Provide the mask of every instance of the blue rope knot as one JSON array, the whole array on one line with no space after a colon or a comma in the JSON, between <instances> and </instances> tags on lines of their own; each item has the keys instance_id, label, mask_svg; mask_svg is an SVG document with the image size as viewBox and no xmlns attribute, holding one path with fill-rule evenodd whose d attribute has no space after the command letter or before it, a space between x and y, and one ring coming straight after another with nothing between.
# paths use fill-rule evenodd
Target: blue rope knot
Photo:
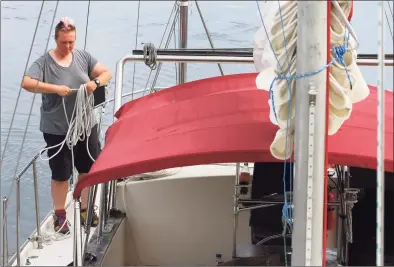
<instances>
[{"instance_id":1,"label":"blue rope knot","mask_svg":"<svg viewBox=\"0 0 394 267\"><path fill-rule=\"evenodd\" d=\"M333 47L334 55L334 59L328 64L316 70L309 73L300 74L292 76L281 75L277 77L275 77L271 83L269 90L269 95L272 102L272 103L274 114L276 121L278 121L276 112L275 107L273 92L273 86L276 80L289 80L298 79L315 75L326 69L334 63L334 61L337 61L344 66L349 82L351 91L353 89L352 80L351 80L349 72L345 62L344 55L349 51L347 47L348 46L342 45L339 46L335 46ZM291 101L290 86L289 88L289 101Z\"/></svg>"},{"instance_id":2,"label":"blue rope knot","mask_svg":"<svg viewBox=\"0 0 394 267\"><path fill-rule=\"evenodd\" d=\"M282 215L286 223L290 226L292 225L292 206L285 198L285 202L284 205L282 209Z\"/></svg>"},{"instance_id":3,"label":"blue rope knot","mask_svg":"<svg viewBox=\"0 0 394 267\"><path fill-rule=\"evenodd\" d=\"M342 45L338 46L334 46L333 48L335 60L337 61L344 66L349 82L351 91L353 88L353 87L349 72L345 62L344 55L349 51L347 47L348 46ZM333 64L333 61L332 62Z\"/></svg>"},{"instance_id":4,"label":"blue rope knot","mask_svg":"<svg viewBox=\"0 0 394 267\"><path fill-rule=\"evenodd\" d=\"M344 56L346 52L348 52L347 46L346 48L344 45L340 45L342 46L337 46L333 47L334 52L336 60L340 62L341 64L345 64L344 61Z\"/></svg>"}]
</instances>

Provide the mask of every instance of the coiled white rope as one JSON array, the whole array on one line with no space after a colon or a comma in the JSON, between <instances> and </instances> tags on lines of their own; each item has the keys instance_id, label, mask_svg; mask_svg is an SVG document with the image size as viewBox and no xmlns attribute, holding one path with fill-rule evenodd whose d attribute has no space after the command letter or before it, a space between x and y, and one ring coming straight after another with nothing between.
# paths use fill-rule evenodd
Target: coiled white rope
<instances>
[{"instance_id":1,"label":"coiled white rope","mask_svg":"<svg viewBox=\"0 0 394 267\"><path fill-rule=\"evenodd\" d=\"M68 118L65 105L64 98L62 99L63 103L63 107L67 122L69 126L65 139L60 143L56 145L42 149L40 152L40 158L43 160L49 160L56 156L61 150L66 143L70 150L80 141L84 141L86 137L86 145L88 153L91 159L95 161L91 155L88 146L88 138L90 137L92 128L95 122L94 107L94 96L92 92L89 96L85 85L81 85L79 89L71 89L77 93L73 111L71 116L71 120L69 122ZM58 147L60 146L59 150L55 154L48 158L42 158L41 154L42 155L45 150L47 150Z\"/></svg>"}]
</instances>

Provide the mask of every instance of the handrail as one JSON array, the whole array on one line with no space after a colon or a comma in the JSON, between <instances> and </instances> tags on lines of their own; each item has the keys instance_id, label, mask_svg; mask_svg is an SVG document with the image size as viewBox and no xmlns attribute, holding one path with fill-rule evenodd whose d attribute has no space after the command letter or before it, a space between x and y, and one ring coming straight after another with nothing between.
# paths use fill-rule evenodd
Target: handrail
<instances>
[{"instance_id":1,"label":"handrail","mask_svg":"<svg viewBox=\"0 0 394 267\"><path fill-rule=\"evenodd\" d=\"M43 248L42 243L41 233L40 224L39 200L38 191L38 183L37 172L36 161L37 160L33 161L33 177L34 187L35 203L36 223L36 233L37 231L36 241L38 245L38 249L42 249Z\"/></svg>"},{"instance_id":2,"label":"handrail","mask_svg":"<svg viewBox=\"0 0 394 267\"><path fill-rule=\"evenodd\" d=\"M36 231L37 235L35 239L38 243L38 249L42 248L41 231L40 227L39 208L38 187L36 165L36 161L39 156L42 152L38 152L22 170L13 178L16 183L16 244L17 248L16 255L17 266L21 266L20 257L20 208L21 204L20 189L20 179L32 164L33 166L34 194L35 196L36 220ZM6 216L7 208L7 203L8 199L5 195L3 198L3 217L4 222L3 229L3 266L5 266L4 263L8 264L8 242L6 234L7 234Z\"/></svg>"},{"instance_id":3,"label":"handrail","mask_svg":"<svg viewBox=\"0 0 394 267\"><path fill-rule=\"evenodd\" d=\"M16 241L16 245L17 249L16 253L17 259L16 257L17 262L17 266L21 266L20 257L20 248L19 250L20 244L20 202L20 177L17 177L15 178L16 182L16 223L17 221L16 230L17 237Z\"/></svg>"},{"instance_id":4,"label":"handrail","mask_svg":"<svg viewBox=\"0 0 394 267\"><path fill-rule=\"evenodd\" d=\"M176 49L157 49L156 53L159 56L189 56L200 56L210 57L214 56L229 57L239 57L246 58L250 60L248 63L253 63L253 48L242 49L222 48L216 48L214 49L186 49L182 50ZM378 66L378 58L377 54L357 54L357 64L361 66ZM386 66L393 66L394 54L385 54L385 62ZM132 50L132 55L143 55L143 50ZM372 63L374 65L368 65Z\"/></svg>"},{"instance_id":5,"label":"handrail","mask_svg":"<svg viewBox=\"0 0 394 267\"><path fill-rule=\"evenodd\" d=\"M123 98L127 96L131 96L137 94L142 93L146 91L146 89L142 89L134 92L130 92L122 95L121 97ZM99 104L95 106L95 108L103 106L109 103L114 101L115 99L116 98L112 98L108 100L107 100L102 103ZM168 87L166 87L155 87L152 89L164 89Z\"/></svg>"},{"instance_id":6,"label":"handrail","mask_svg":"<svg viewBox=\"0 0 394 267\"><path fill-rule=\"evenodd\" d=\"M1 266L6 266L7 263L8 265L8 246L7 227L7 205L8 199L5 195L2 199L3 216L2 221L3 219L3 252L2 261L3 265Z\"/></svg>"},{"instance_id":7,"label":"handrail","mask_svg":"<svg viewBox=\"0 0 394 267\"><path fill-rule=\"evenodd\" d=\"M156 60L160 62L183 62L216 63L239 63L243 64L248 63L253 63L253 58L249 57L240 57L218 56L207 56L203 55L197 56L164 55L158 54ZM124 64L127 62L140 61L144 61L145 59L144 55L127 54L117 62L115 80L115 92L114 115L120 107L122 103L122 96L123 76Z\"/></svg>"},{"instance_id":8,"label":"handrail","mask_svg":"<svg viewBox=\"0 0 394 267\"><path fill-rule=\"evenodd\" d=\"M36 241L38 246L37 245L38 250L43 248L42 242L41 229L41 225L39 209L38 185L36 162L37 159L40 154L40 152L32 158L32 159L19 174L15 177L17 184L17 206L16 204L17 213L16 211L17 217L17 250L16 255L12 256L11 262L17 260L17 266L20 266L20 253L21 249L19 244L20 238L20 179L21 177L32 164L33 166L33 176L34 188L35 202L36 224L36 236L32 238L28 239L28 241ZM7 255L6 263L8 263L8 249L4 251L4 246L3 249L3 266L5 266L4 261L4 255ZM8 199L5 195L3 198L3 213L6 208L4 206L4 199ZM3 233L3 243L6 242L6 238ZM2 227L6 227L5 225Z\"/></svg>"},{"instance_id":9,"label":"handrail","mask_svg":"<svg viewBox=\"0 0 394 267\"><path fill-rule=\"evenodd\" d=\"M44 152L42 151L43 152L38 152L31 160L28 164L25 165L25 166L20 173L17 174L15 178L20 178L28 169L35 161L40 155L41 154Z\"/></svg>"},{"instance_id":10,"label":"handrail","mask_svg":"<svg viewBox=\"0 0 394 267\"><path fill-rule=\"evenodd\" d=\"M216 50L211 52L217 55L209 55L207 51L202 51L205 53L199 53L192 55L190 54L196 51L171 50L172 55L167 53L163 50L157 50L157 55L156 60L159 62L185 62L208 63L236 63L241 64L250 63L254 63L253 56L246 54L242 56L226 56L226 53L232 53L225 51ZM122 95L123 75L124 63L131 61L144 61L145 58L141 50L133 50L133 54L127 54L118 61L116 66L115 95L114 114L118 111L122 104ZM378 60L371 57L373 56L369 55L366 57L357 58L357 64L361 66L377 66ZM385 66L394 66L393 57L392 55L386 55L386 59L384 61Z\"/></svg>"}]
</instances>

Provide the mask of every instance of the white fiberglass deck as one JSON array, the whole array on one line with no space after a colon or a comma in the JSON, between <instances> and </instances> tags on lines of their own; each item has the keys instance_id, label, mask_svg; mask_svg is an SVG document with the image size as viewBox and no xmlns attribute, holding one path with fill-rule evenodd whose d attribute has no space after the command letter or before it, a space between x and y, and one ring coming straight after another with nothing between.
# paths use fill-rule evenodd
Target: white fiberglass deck
<instances>
[{"instance_id":1,"label":"white fiberglass deck","mask_svg":"<svg viewBox=\"0 0 394 267\"><path fill-rule=\"evenodd\" d=\"M74 216L73 209L72 192L69 190L66 203L69 203L66 209L67 217L69 222L70 234L66 235L56 234L53 227L53 221L52 212L44 219L41 225L41 234L44 240L42 249L38 249L36 242L27 241L21 252L21 266L66 266L73 261L73 228ZM97 191L96 206L99 207L100 196L99 192L101 187L99 186ZM89 240L96 228L92 227L91 230ZM13 266L17 265L16 258L12 265ZM84 231L82 225L82 232L84 237ZM35 231L32 236L36 235ZM99 209L95 209L97 213Z\"/></svg>"}]
</instances>

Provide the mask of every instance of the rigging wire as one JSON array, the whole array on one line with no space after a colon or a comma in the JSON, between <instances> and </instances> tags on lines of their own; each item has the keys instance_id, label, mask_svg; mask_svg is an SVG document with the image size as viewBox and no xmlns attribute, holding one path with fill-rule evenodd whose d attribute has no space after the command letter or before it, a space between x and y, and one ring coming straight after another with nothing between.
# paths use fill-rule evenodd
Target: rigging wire
<instances>
[{"instance_id":1,"label":"rigging wire","mask_svg":"<svg viewBox=\"0 0 394 267\"><path fill-rule=\"evenodd\" d=\"M33 106L35 100L36 92L34 92L33 98L25 129L21 146L19 153L14 175L12 181L9 192L7 196L8 202L11 198L13 190L16 180L20 178L16 174L18 169L21 156L30 120ZM25 68L24 73L25 75L27 68L30 58L36 35L43 9L44 1L42 3L37 21L36 28L34 34ZM16 110L21 92L23 79L24 75L23 75L20 88L11 123L7 137L6 144L7 144L15 115L16 114ZM50 29L47 40L45 50L46 52L47 50L50 38L51 30L53 26L59 2L58 0L55 8ZM5 145L2 158L0 163L0 167L4 158L5 153L6 149L6 145ZM5 222L3 217L3 226Z\"/></svg>"},{"instance_id":2,"label":"rigging wire","mask_svg":"<svg viewBox=\"0 0 394 267\"><path fill-rule=\"evenodd\" d=\"M283 180L284 192L285 204L282 210L282 216L284 219L283 228L284 254L287 255L286 246L286 238L285 236L287 227L285 226L291 222L291 204L287 203L286 183L285 178L286 180L286 165L287 159L284 162L284 170L282 180ZM259 13L265 32L267 39L269 42L271 49L279 67L282 73L284 73L283 67L280 63L276 54L274 50L266 27L264 21L258 0L256 2ZM281 13L281 6L279 1L278 1L280 13L280 17L282 25L282 32L284 36L284 30L283 19ZM287 47L285 40L285 48L287 60L289 62ZM286 141L285 147L287 147L288 134L286 129ZM290 164L290 182L292 178L292 169ZM288 79L289 90L291 90L291 83ZM285 265L288 265L287 261L287 257L285 257ZM287 156L287 150L286 148L285 155L285 159ZM290 115L293 109L289 109ZM288 63L289 67L288 71L290 71L290 64ZM289 96L291 96L291 91L289 91ZM289 121L288 119L287 126L288 126ZM288 117L291 118L291 115ZM291 165L291 160L290 163Z\"/></svg>"},{"instance_id":3,"label":"rigging wire","mask_svg":"<svg viewBox=\"0 0 394 267\"><path fill-rule=\"evenodd\" d=\"M13 114L11 120L10 127L9 127L5 143L0 162L0 171L1 173L1 169L9 139L11 131L15 117L16 111L19 101L22 89L22 85L24 76L27 70L29 61L31 56L33 45L34 44L38 28L42 13L44 5L44 0L43 0L41 6L36 25L32 41L31 43L29 52L25 66L24 73L21 80L20 84L20 88L18 94Z\"/></svg>"},{"instance_id":4,"label":"rigging wire","mask_svg":"<svg viewBox=\"0 0 394 267\"><path fill-rule=\"evenodd\" d=\"M172 15L175 14L174 20L175 22L175 18L177 15L179 10L179 6L175 0L171 13L167 22L166 27L165 29L159 45L159 49L160 49L169 25L172 18ZM153 70L150 70L150 72L148 76L144 91L143 92L143 96L144 96L146 91L148 88L149 81L152 74ZM160 71L162 63L161 61L158 65L156 73L157 77Z\"/></svg>"},{"instance_id":5,"label":"rigging wire","mask_svg":"<svg viewBox=\"0 0 394 267\"><path fill-rule=\"evenodd\" d=\"M393 18L393 13L390 3L390 1L387 1L387 3L389 7L392 18Z\"/></svg>"},{"instance_id":6,"label":"rigging wire","mask_svg":"<svg viewBox=\"0 0 394 267\"><path fill-rule=\"evenodd\" d=\"M204 19L200 8L197 0L195 0L196 7L198 11L200 17L205 31L209 42L212 49L214 52L215 48L212 39L207 26ZM223 77L224 73L222 67L220 63L217 63L218 67L221 74Z\"/></svg>"},{"instance_id":7,"label":"rigging wire","mask_svg":"<svg viewBox=\"0 0 394 267\"><path fill-rule=\"evenodd\" d=\"M172 36L173 33L175 33L175 30L176 24L180 16L180 14L181 13L177 12L172 25L170 29L168 37L165 45L165 49L167 49L169 46ZM160 73L161 67L163 63L164 62L159 62L157 71L156 71L154 79L151 85L150 92L151 93L156 91L155 88L158 77Z\"/></svg>"},{"instance_id":8,"label":"rigging wire","mask_svg":"<svg viewBox=\"0 0 394 267\"><path fill-rule=\"evenodd\" d=\"M85 35L84 46L84 50L86 50L87 40L88 29L89 23L90 7L91 1L89 0L88 2L87 15L86 22Z\"/></svg>"},{"instance_id":9,"label":"rigging wire","mask_svg":"<svg viewBox=\"0 0 394 267\"><path fill-rule=\"evenodd\" d=\"M17 172L19 165L20 160L24 145L29 124L32 112L34 105L35 100L37 93L37 86L36 88L33 95L33 99L31 104L29 113L25 129L21 145L21 148L18 155L17 164L16 169L15 167L14 177L16 177ZM50 28L48 35L46 44L44 52L44 55L48 50L49 41L51 36L52 30L54 23L58 7L59 3L59 0L56 3L55 9L54 11L52 20Z\"/></svg>"},{"instance_id":10,"label":"rigging wire","mask_svg":"<svg viewBox=\"0 0 394 267\"><path fill-rule=\"evenodd\" d=\"M33 97L32 104L31 102L30 110L26 124L21 146L16 163L17 164L15 168L14 174L14 178L12 182L8 196L8 199L10 199L16 179L20 177L15 177L17 176L17 172L19 165L24 145L30 120L35 100L36 95L36 91L35 90ZM54 11L50 29L47 40L45 50L46 53L48 46L49 42L51 33L52 32L51 30L53 26L57 11L59 2L59 0L56 2L56 6ZM41 8L39 18L40 18L43 8L44 0ZM15 115L16 111L17 104L16 103L15 110L13 116ZM28 60L26 66L28 65L30 55L29 54ZM31 46L32 49L34 42L34 38ZM39 25L39 21L38 19L37 26ZM26 68L24 73L26 73L27 68ZM18 103L19 98L16 102ZM22 80L23 82L23 77ZM21 88L22 90L22 85Z\"/></svg>"},{"instance_id":11,"label":"rigging wire","mask_svg":"<svg viewBox=\"0 0 394 267\"><path fill-rule=\"evenodd\" d=\"M394 42L394 38L390 23L389 18L388 20L388 16L386 10L384 10L385 15L389 30L393 40Z\"/></svg>"},{"instance_id":12,"label":"rigging wire","mask_svg":"<svg viewBox=\"0 0 394 267\"><path fill-rule=\"evenodd\" d=\"M137 49L138 36L139 32L139 28L140 12L140 0L138 1L137 18L136 34L135 37L135 49ZM135 80L136 63L134 60L133 66L134 64L133 71L132 89L132 92L134 92ZM134 99L134 94L132 94L132 99Z\"/></svg>"},{"instance_id":13,"label":"rigging wire","mask_svg":"<svg viewBox=\"0 0 394 267\"><path fill-rule=\"evenodd\" d=\"M174 43L174 48L176 51L177 47L177 41L176 37L175 26L173 29L173 33L174 39L173 37ZM178 71L177 62L174 62L175 72L175 80L178 81Z\"/></svg>"},{"instance_id":14,"label":"rigging wire","mask_svg":"<svg viewBox=\"0 0 394 267\"><path fill-rule=\"evenodd\" d=\"M84 45L84 49L82 50L86 50L88 33L89 21L90 15L90 11L91 1L89 0L88 3L86 19L85 36ZM105 107L107 103L108 102L104 102L100 107L102 111L100 116L99 117L99 123L97 123L101 126L102 124L102 118L104 113L105 115ZM102 133L101 132L101 127L99 127L98 128L99 140L100 138ZM96 105L95 109L97 107ZM107 88L106 91L108 90ZM108 86L109 88L109 85Z\"/></svg>"},{"instance_id":15,"label":"rigging wire","mask_svg":"<svg viewBox=\"0 0 394 267\"><path fill-rule=\"evenodd\" d=\"M272 43L269 37L268 32L266 28L262 14L258 0L256 0L256 2L259 13L262 23L263 26L266 34L267 40L268 40L272 51L273 51L273 48ZM277 56L276 53L273 53L275 58L277 62L279 67L280 67L281 72L283 72L283 68L279 61Z\"/></svg>"}]
</instances>

